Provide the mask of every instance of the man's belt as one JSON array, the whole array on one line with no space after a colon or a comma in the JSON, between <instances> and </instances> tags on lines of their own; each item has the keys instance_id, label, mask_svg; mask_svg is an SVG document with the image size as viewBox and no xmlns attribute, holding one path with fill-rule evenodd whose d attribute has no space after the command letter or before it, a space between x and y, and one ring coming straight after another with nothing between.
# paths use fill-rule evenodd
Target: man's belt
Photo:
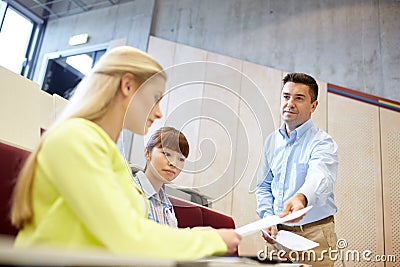
<instances>
[{"instance_id":1,"label":"man's belt","mask_svg":"<svg viewBox=\"0 0 400 267\"><path fill-rule=\"evenodd\" d=\"M297 231L303 231L307 228L308 228L319 225L324 224L331 222L334 222L334 216L332 215L330 216L329 216L320 220L309 223L303 225L297 226L292 226L280 224L277 225L278 230Z\"/></svg>"}]
</instances>

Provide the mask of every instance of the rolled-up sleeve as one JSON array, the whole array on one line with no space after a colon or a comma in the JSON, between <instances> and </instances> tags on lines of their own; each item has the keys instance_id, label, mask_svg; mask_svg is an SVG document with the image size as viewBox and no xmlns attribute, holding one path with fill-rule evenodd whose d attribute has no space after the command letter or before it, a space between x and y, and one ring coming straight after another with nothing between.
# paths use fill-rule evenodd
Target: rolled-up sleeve
<instances>
[{"instance_id":1,"label":"rolled-up sleeve","mask_svg":"<svg viewBox=\"0 0 400 267\"><path fill-rule=\"evenodd\" d=\"M323 205L334 190L334 186L336 181L338 166L337 145L333 139L329 137L326 138L318 142L313 149L308 165L308 169L304 184L301 187L298 191L306 196L309 205L314 205L319 206Z\"/></svg>"}]
</instances>

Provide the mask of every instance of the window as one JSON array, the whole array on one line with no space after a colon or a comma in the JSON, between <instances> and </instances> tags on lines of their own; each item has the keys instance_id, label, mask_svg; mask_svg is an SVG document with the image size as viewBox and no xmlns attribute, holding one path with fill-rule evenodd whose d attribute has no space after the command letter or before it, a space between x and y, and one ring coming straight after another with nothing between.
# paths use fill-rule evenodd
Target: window
<instances>
[{"instance_id":1,"label":"window","mask_svg":"<svg viewBox=\"0 0 400 267\"><path fill-rule=\"evenodd\" d=\"M79 50L63 52L58 52L52 55L48 56L46 71L44 77L42 89L50 94L57 94L67 99L71 97L77 85L82 79L92 68L101 56L105 53L106 49L104 47L103 49L84 52L79 52Z\"/></svg>"},{"instance_id":2,"label":"window","mask_svg":"<svg viewBox=\"0 0 400 267\"><path fill-rule=\"evenodd\" d=\"M29 18L19 11L4 1L1 1L0 12L1 19L0 30L0 65L12 71L27 77L32 76L32 68L34 54L33 52L36 47L35 43L40 29L40 24Z\"/></svg>"}]
</instances>

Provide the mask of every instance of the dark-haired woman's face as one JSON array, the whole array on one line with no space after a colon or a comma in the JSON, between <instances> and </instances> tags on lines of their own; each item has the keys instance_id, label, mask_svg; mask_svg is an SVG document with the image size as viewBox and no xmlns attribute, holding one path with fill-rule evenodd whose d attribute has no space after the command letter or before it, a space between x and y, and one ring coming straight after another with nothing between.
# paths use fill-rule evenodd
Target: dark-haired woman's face
<instances>
[{"instance_id":1,"label":"dark-haired woman's face","mask_svg":"<svg viewBox=\"0 0 400 267\"><path fill-rule=\"evenodd\" d=\"M147 163L149 169L153 175L162 178L166 182L170 182L174 180L180 173L183 167L186 158L179 152L166 148L153 148L150 154L150 158Z\"/></svg>"}]
</instances>

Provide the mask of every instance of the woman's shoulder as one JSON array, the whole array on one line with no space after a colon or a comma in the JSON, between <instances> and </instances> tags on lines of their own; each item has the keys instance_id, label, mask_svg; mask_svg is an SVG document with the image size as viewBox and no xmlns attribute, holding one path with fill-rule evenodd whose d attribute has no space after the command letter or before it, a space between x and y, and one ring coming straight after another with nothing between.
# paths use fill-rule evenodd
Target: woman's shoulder
<instances>
[{"instance_id":1,"label":"woman's shoulder","mask_svg":"<svg viewBox=\"0 0 400 267\"><path fill-rule=\"evenodd\" d=\"M65 138L75 138L77 137L93 139L94 136L100 136L109 137L101 127L95 123L89 120L81 118L72 118L62 122L53 129L51 131L49 134L49 138L51 136L54 138L60 137Z\"/></svg>"},{"instance_id":2,"label":"woman's shoulder","mask_svg":"<svg viewBox=\"0 0 400 267\"><path fill-rule=\"evenodd\" d=\"M46 146L46 145L55 147L59 148L63 147L67 148L80 147L85 147L89 144L97 143L103 145L111 145L115 146L110 137L106 134L102 128L93 122L89 120L80 118L73 118L62 122L54 128L49 131L44 140L43 145Z\"/></svg>"},{"instance_id":3,"label":"woman's shoulder","mask_svg":"<svg viewBox=\"0 0 400 267\"><path fill-rule=\"evenodd\" d=\"M77 133L81 132L84 133L88 131L90 129L95 130L99 130L96 128L101 128L97 124L89 120L82 118L71 118L62 122L53 129L54 133Z\"/></svg>"}]
</instances>

